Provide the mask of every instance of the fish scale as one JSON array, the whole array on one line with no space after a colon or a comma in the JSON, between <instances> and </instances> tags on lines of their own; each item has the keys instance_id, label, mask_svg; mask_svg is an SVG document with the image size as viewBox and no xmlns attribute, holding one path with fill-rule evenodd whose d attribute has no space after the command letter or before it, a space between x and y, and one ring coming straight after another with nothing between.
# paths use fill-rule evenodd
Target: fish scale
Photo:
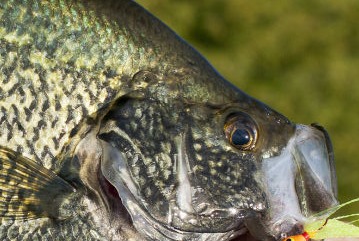
<instances>
[{"instance_id":1,"label":"fish scale","mask_svg":"<svg viewBox=\"0 0 359 241\"><path fill-rule=\"evenodd\" d=\"M332 150L325 130L317 125L308 126L296 125L283 116L230 84L197 52L157 19L131 0L77 0L24 0L0 1L0 194L0 240L171 240L206 241L229 240L248 231L259 239L273 240L282 235L300 231L303 208L319 207L315 211L335 205L336 192ZM310 203L304 205L297 191L308 195ZM313 199L312 183L319 192ZM309 171L304 177L298 174L303 168ZM283 175L272 175L275 166ZM318 153L314 159L306 151ZM289 169L297 165L302 165L300 170ZM332 183L320 182L323 177ZM292 182L298 186L289 187Z\"/></svg>"},{"instance_id":2,"label":"fish scale","mask_svg":"<svg viewBox=\"0 0 359 241\"><path fill-rule=\"evenodd\" d=\"M5 1L0 3L0 61L1 65L0 74L2 84L0 88L0 142L10 148L50 169L54 169L57 161L55 157L59 155L65 144L69 142L69 132L87 116L96 113L98 109L103 108L115 98L124 83L122 79L128 80L127 76L138 71L141 66L151 67L146 56L141 56L140 61L136 63L132 62L134 53L137 49L130 46L134 44L129 38L124 38L117 23L111 23L105 18L98 15L93 11L87 11L88 14L81 14L85 5L64 1ZM87 211L72 218L65 224L60 224L52 230L46 230L51 224L51 220L44 219L25 221L2 221L1 239L42 240L63 240L72 237L87 240L106 240L97 229L92 228ZM118 240L125 235L127 231L116 238L113 233L113 240ZM44 227L44 232L38 233L39 227ZM84 201L76 200L80 205ZM79 227L76 231L70 227ZM121 49L117 46L126 46ZM80 21L81 16L84 21Z\"/></svg>"},{"instance_id":3,"label":"fish scale","mask_svg":"<svg viewBox=\"0 0 359 241\"><path fill-rule=\"evenodd\" d=\"M0 69L3 82L0 91L0 104L2 108L0 124L0 142L16 149L21 148L24 155L37 161L50 169L53 165L54 158L69 140L67 133L78 124L82 118L96 111L114 98L123 83L119 79L119 74L126 72L126 56L130 60L129 48L124 48L109 59L105 59L106 53L119 44L131 44L122 42L116 36L119 30L102 18L101 24L94 28L92 22L98 22L98 16L94 13L84 16L87 21L77 21L84 6L80 4L70 4L66 1L51 1L47 2L27 1L25 5L18 1L7 1L0 5L1 12L0 41L2 62L7 64ZM105 75L110 69L116 74L110 78ZM12 107L16 102L16 109ZM52 31L57 28L61 31ZM132 72L135 66L131 65ZM41 18L37 13L41 13ZM91 48L89 52L85 50Z\"/></svg>"}]
</instances>

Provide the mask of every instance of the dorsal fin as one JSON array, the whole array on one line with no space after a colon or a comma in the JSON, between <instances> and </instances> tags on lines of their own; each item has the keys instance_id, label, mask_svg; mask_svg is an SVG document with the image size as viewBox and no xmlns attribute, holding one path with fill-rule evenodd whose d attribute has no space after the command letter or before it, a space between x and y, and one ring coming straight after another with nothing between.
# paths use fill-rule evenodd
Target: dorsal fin
<instances>
[{"instance_id":1,"label":"dorsal fin","mask_svg":"<svg viewBox=\"0 0 359 241\"><path fill-rule=\"evenodd\" d=\"M59 214L58 209L64 197L76 190L64 180L51 171L13 151L6 148L0 147L0 219L33 219L43 217L48 217L57 218Z\"/></svg>"}]
</instances>

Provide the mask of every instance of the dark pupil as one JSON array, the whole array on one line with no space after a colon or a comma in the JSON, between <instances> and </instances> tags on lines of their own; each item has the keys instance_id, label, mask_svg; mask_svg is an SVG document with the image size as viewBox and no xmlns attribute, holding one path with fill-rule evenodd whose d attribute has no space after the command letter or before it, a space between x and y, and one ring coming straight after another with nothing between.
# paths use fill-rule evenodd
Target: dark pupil
<instances>
[{"instance_id":1,"label":"dark pupil","mask_svg":"<svg viewBox=\"0 0 359 241\"><path fill-rule=\"evenodd\" d=\"M250 139L250 135L248 131L244 129L238 129L234 131L232 135L232 144L238 146L245 145L249 143Z\"/></svg>"}]
</instances>

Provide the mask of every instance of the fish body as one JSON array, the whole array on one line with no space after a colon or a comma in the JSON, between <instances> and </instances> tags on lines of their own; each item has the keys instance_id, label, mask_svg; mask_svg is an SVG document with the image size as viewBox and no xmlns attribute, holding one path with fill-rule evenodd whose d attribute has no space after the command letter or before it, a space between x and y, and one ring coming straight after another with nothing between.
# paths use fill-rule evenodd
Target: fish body
<instances>
[{"instance_id":1,"label":"fish body","mask_svg":"<svg viewBox=\"0 0 359 241\"><path fill-rule=\"evenodd\" d=\"M0 236L2 240L229 240L248 232L260 240L278 240L283 233L290 235L302 232L301 225L307 216L336 204L336 187L331 146L326 132L319 125L307 126L297 125L259 101L247 95L222 78L203 57L167 27L133 1L80 1L60 0L40 1L34 0L20 1L13 0L0 2L0 157L1 163Z\"/></svg>"},{"instance_id":2,"label":"fish body","mask_svg":"<svg viewBox=\"0 0 359 241\"><path fill-rule=\"evenodd\" d=\"M105 107L123 93L134 75L142 70L156 69L161 72L165 69L178 69L178 67L158 65L168 58L176 58L176 55L164 56L172 48L183 48L178 40L173 46L164 45L168 50L162 52L163 44L153 45L156 39L147 39L146 35L160 38L150 31L157 32L166 40L170 35L169 31L164 31L159 25L158 29L146 28L146 18L141 25L141 19L134 18L142 9L134 7L132 1L110 2L104 6L94 1L87 3L73 3L65 1L28 2L16 1L5 1L1 7L1 104L2 109L1 128L1 141L32 159L40 161L48 168L54 166L53 159L69 140L68 134L83 118L95 113L100 109ZM16 138L26 134L27 138ZM111 10L110 6L118 10Z\"/></svg>"}]
</instances>

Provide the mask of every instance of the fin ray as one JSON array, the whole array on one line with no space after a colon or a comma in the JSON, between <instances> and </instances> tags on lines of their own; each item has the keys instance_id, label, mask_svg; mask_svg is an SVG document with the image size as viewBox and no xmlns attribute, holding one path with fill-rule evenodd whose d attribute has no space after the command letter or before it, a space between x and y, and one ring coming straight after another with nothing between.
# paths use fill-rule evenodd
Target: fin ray
<instances>
[{"instance_id":1,"label":"fin ray","mask_svg":"<svg viewBox=\"0 0 359 241\"><path fill-rule=\"evenodd\" d=\"M1 147L0 148L0 219L32 219L42 217L56 217L57 213L56 209L64 196L75 191L73 187L64 180L51 171L23 156L11 150Z\"/></svg>"}]
</instances>

